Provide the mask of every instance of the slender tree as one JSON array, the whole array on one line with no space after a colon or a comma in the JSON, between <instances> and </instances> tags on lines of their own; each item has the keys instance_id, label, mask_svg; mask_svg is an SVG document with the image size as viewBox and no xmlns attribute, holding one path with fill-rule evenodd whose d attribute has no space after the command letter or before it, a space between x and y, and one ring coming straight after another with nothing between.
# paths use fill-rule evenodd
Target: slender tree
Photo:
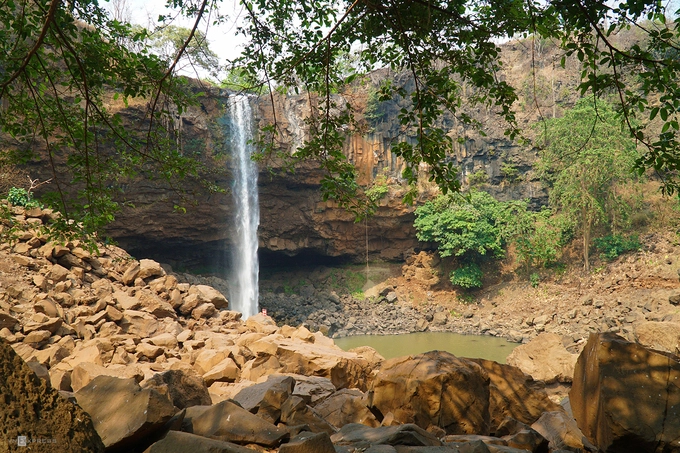
<instances>
[{"instance_id":1,"label":"slender tree","mask_svg":"<svg viewBox=\"0 0 680 453\"><path fill-rule=\"evenodd\" d=\"M582 240L584 265L585 270L589 271L589 254L593 228L606 221L615 228L620 210L627 206L616 190L637 178L631 170L638 155L635 144L624 131L620 116L605 101L595 102L591 97L580 101L561 118L548 120L539 138L539 144L543 147L539 169L544 179L550 187L549 195L551 205L572 219L580 228Z\"/></svg>"}]
</instances>

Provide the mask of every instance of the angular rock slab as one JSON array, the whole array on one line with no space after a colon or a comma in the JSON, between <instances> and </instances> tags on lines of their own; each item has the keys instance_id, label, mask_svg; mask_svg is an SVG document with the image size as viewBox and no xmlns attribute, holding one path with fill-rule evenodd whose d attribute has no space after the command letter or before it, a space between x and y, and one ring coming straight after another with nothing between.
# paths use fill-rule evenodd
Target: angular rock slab
<instances>
[{"instance_id":1,"label":"angular rock slab","mask_svg":"<svg viewBox=\"0 0 680 453\"><path fill-rule=\"evenodd\" d=\"M198 405L210 405L212 402L207 388L202 378L195 374L181 370L170 370L160 373L158 373L141 383L142 388L154 389L161 394L166 395L174 406L180 409Z\"/></svg>"},{"instance_id":2,"label":"angular rock slab","mask_svg":"<svg viewBox=\"0 0 680 453\"><path fill-rule=\"evenodd\" d=\"M92 416L95 428L101 437L108 450L124 449L159 432L175 413L175 409L172 403L166 397L151 389L142 389L134 378L122 379L110 376L100 375L95 378L84 387L74 394L79 405Z\"/></svg>"},{"instance_id":3,"label":"angular rock slab","mask_svg":"<svg viewBox=\"0 0 680 453\"><path fill-rule=\"evenodd\" d=\"M200 406L193 407L191 412L187 411L187 416L185 420L185 425L194 434L206 437L239 444L256 444L271 448L274 448L289 437L289 432L266 421L229 401L223 401L204 409ZM189 416L194 412L196 416Z\"/></svg>"},{"instance_id":4,"label":"angular rock slab","mask_svg":"<svg viewBox=\"0 0 680 453\"><path fill-rule=\"evenodd\" d=\"M332 435L331 439L334 444L343 445L351 445L357 448L364 448L374 445L427 446L441 446L442 444L434 435L413 424L405 424L397 426L371 428L367 426L359 424L349 424L342 427L340 431Z\"/></svg>"},{"instance_id":5,"label":"angular rock slab","mask_svg":"<svg viewBox=\"0 0 680 453\"><path fill-rule=\"evenodd\" d=\"M559 335L552 333L542 333L528 343L515 347L506 360L507 364L517 367L537 381L542 381L548 384L556 382L571 382L574 371L574 367L578 356L569 352L564 346Z\"/></svg>"},{"instance_id":6,"label":"angular rock slab","mask_svg":"<svg viewBox=\"0 0 680 453\"><path fill-rule=\"evenodd\" d=\"M637 342L651 349L669 352L677 355L680 351L680 323L676 322L657 322L649 321L640 323L635 326L635 334Z\"/></svg>"},{"instance_id":7,"label":"angular rock slab","mask_svg":"<svg viewBox=\"0 0 680 453\"><path fill-rule=\"evenodd\" d=\"M333 426L340 427L352 423L358 423L373 427L379 427L380 423L369 409L367 403L367 395L356 389L342 389L327 398L322 402L315 406L314 408L321 417Z\"/></svg>"},{"instance_id":8,"label":"angular rock slab","mask_svg":"<svg viewBox=\"0 0 680 453\"><path fill-rule=\"evenodd\" d=\"M208 438L189 433L174 431L169 431L163 439L153 444L143 452L146 453L252 453L256 451L254 450L231 443Z\"/></svg>"},{"instance_id":9,"label":"angular rock slab","mask_svg":"<svg viewBox=\"0 0 680 453\"><path fill-rule=\"evenodd\" d=\"M680 451L680 357L671 354L652 350L635 343L631 343L612 333L591 334L586 345L577 362L570 397L574 417L584 434L603 451L638 452Z\"/></svg>"},{"instance_id":10,"label":"angular rock slab","mask_svg":"<svg viewBox=\"0 0 680 453\"><path fill-rule=\"evenodd\" d=\"M595 452L597 448L589 442L577 425L576 422L563 411L545 412L531 427L549 442L549 448L551 452L570 451L580 453L586 451Z\"/></svg>"},{"instance_id":11,"label":"angular rock slab","mask_svg":"<svg viewBox=\"0 0 680 453\"><path fill-rule=\"evenodd\" d=\"M327 433L316 433L304 432L299 434L288 443L281 445L278 453L337 453Z\"/></svg>"},{"instance_id":12,"label":"angular rock slab","mask_svg":"<svg viewBox=\"0 0 680 453\"><path fill-rule=\"evenodd\" d=\"M393 413L396 421L403 423L413 423L425 429L431 426L437 426L444 429L448 434L480 434L485 435L489 433L489 376L478 364L442 351L432 351L422 354L396 358L385 361L374 379L372 387L373 395L371 406L384 414Z\"/></svg>"},{"instance_id":13,"label":"angular rock slab","mask_svg":"<svg viewBox=\"0 0 680 453\"><path fill-rule=\"evenodd\" d=\"M336 388L358 388L365 390L367 376L370 372L370 365L367 360L354 353L346 352L337 347L331 347L309 343L302 343L288 339L278 339L271 342L276 346L275 356L281 364L283 373L293 373L311 376L320 376L329 378Z\"/></svg>"},{"instance_id":14,"label":"angular rock slab","mask_svg":"<svg viewBox=\"0 0 680 453\"><path fill-rule=\"evenodd\" d=\"M559 411L561 407L549 399L542 382L533 380L530 376L524 373L518 368L483 359L468 359L478 364L486 371L490 378L490 403L491 431L495 432L496 428L508 417L529 425L533 424L544 412Z\"/></svg>"},{"instance_id":15,"label":"angular rock slab","mask_svg":"<svg viewBox=\"0 0 680 453\"><path fill-rule=\"evenodd\" d=\"M295 382L294 378L289 376L275 375L270 375L265 382L252 385L241 390L234 398L243 408L251 412L272 423L277 423L281 415L281 409L286 400L291 396Z\"/></svg>"},{"instance_id":16,"label":"angular rock slab","mask_svg":"<svg viewBox=\"0 0 680 453\"><path fill-rule=\"evenodd\" d=\"M25 450L33 452L55 452L74 453L86 451L91 452L104 452L104 446L93 425L92 418L78 406L60 397L57 390L51 388L36 376L26 363L14 351L5 341L0 340L0 393L2 400L0 407L0 451L20 451L24 448L17 445L18 436L26 436L28 441L35 439L43 442L28 442Z\"/></svg>"}]
</instances>

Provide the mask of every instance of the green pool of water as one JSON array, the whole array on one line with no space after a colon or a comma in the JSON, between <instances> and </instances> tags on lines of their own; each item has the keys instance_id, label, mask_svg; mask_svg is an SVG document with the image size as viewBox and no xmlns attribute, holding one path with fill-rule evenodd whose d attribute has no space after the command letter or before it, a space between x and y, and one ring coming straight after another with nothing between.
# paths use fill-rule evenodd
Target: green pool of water
<instances>
[{"instance_id":1,"label":"green pool of water","mask_svg":"<svg viewBox=\"0 0 680 453\"><path fill-rule=\"evenodd\" d=\"M519 345L497 337L472 335L465 335L447 332L422 332L409 334L391 335L369 335L353 336L334 339L336 345L345 350L361 346L371 346L387 359L407 355L413 355L433 350L440 350L447 351L459 357L481 358L495 361L499 363L505 363L507 357L514 348Z\"/></svg>"}]
</instances>

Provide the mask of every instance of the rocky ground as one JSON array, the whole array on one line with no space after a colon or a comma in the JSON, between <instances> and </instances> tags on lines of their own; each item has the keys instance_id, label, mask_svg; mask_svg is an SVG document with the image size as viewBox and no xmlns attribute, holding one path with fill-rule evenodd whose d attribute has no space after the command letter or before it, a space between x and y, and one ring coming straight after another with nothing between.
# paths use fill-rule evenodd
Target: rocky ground
<instances>
[{"instance_id":1,"label":"rocky ground","mask_svg":"<svg viewBox=\"0 0 680 453\"><path fill-rule=\"evenodd\" d=\"M592 274L585 274L578 265L563 272L545 270L537 286L532 286L526 277L513 271L491 270L497 274L481 291L464 294L458 293L442 278L436 254L425 252L412 255L404 265L369 264L369 281L366 285L365 267L359 266L344 268L319 267L266 273L261 280L260 303L279 324L304 325L312 331L318 330L331 337L364 334L391 334L425 331L451 331L461 333L499 336L515 342L526 343L542 332L556 333L575 346L583 344L591 332L612 331L631 341L636 340L636 326L646 322L680 322L680 247L673 235L651 234L641 238L643 249L620 257L612 262L597 262ZM181 275L183 279L210 284L227 292L226 282L218 278Z\"/></svg>"},{"instance_id":2,"label":"rocky ground","mask_svg":"<svg viewBox=\"0 0 680 453\"><path fill-rule=\"evenodd\" d=\"M674 451L680 432L676 381L680 376L680 363L675 355L657 352L609 333L590 336L580 357L566 349L564 337L550 331L553 317L540 328L535 318L530 325L539 338L515 349L509 361L522 368L438 352L386 360L369 347L342 352L324 332L336 327L324 312L353 316L334 333L349 332L367 322L365 310L398 313L409 321L394 321L393 329L449 328L457 318L474 324L476 314L456 316L431 304L405 304L399 278L437 278L425 266L432 256L418 255L405 266L402 276L389 278L367 289L370 306L358 294L341 296L329 290L322 300L313 284L264 292L264 297L296 296L304 307L315 307L305 322L311 327L280 325L261 313L243 322L221 292L197 277L174 275L153 260L135 260L115 246L88 251L77 241L52 242L40 227L51 222L55 214L48 210L9 207L1 228L4 240L0 245L0 391L5 405L0 406L0 451L49 451L166 452L393 453L468 452L477 453L576 452L605 450L619 442L652 447L634 451ZM675 350L679 336L678 323L639 321L633 332L657 349ZM546 385L572 382L570 405L559 406L546 392ZM586 310L604 310L609 305L584 299ZM662 299L648 313L661 313ZM211 278L218 288L224 282ZM624 405L637 410L621 411Z\"/></svg>"}]
</instances>

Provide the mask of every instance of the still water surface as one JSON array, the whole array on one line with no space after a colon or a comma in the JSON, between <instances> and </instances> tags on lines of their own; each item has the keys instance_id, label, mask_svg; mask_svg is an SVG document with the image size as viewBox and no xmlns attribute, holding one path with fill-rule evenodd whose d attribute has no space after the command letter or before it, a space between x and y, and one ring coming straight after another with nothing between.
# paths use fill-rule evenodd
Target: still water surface
<instances>
[{"instance_id":1,"label":"still water surface","mask_svg":"<svg viewBox=\"0 0 680 453\"><path fill-rule=\"evenodd\" d=\"M334 339L336 345L345 350L361 346L371 346L387 359L407 355L413 355L433 350L440 350L447 351L459 357L482 358L495 361L499 363L505 363L507 357L514 348L519 345L497 337L472 335L465 335L447 332L421 332L417 333L396 335L369 335L353 336Z\"/></svg>"}]
</instances>

